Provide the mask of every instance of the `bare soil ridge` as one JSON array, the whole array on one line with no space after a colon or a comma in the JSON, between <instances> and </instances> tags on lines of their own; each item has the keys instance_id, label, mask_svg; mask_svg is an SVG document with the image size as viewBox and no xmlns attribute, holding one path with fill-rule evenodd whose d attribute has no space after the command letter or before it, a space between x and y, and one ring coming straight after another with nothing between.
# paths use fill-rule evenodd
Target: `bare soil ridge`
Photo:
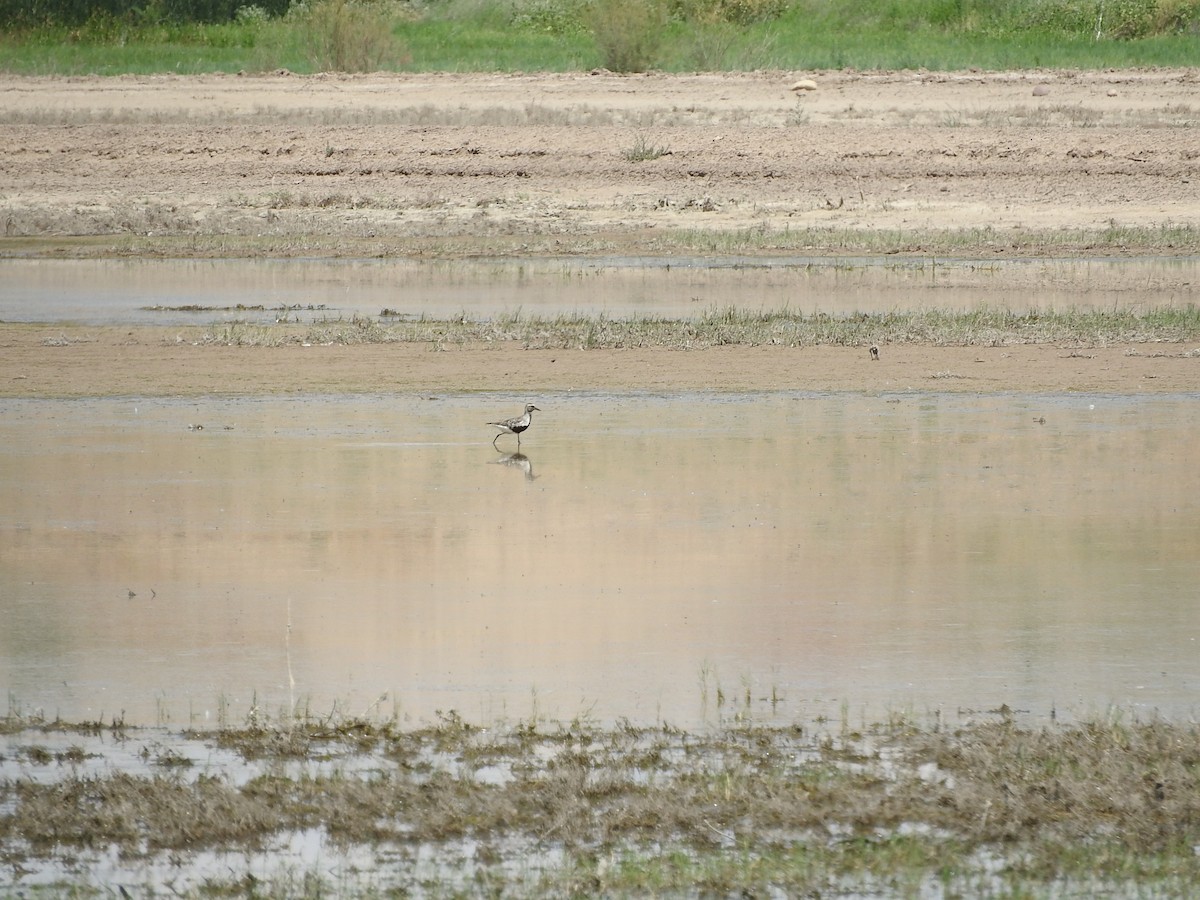
<instances>
[{"instance_id":1,"label":"bare soil ridge","mask_svg":"<svg viewBox=\"0 0 1200 900\"><path fill-rule=\"evenodd\" d=\"M1200 225L1200 153L1194 139L1200 69L1093 72L948 73L767 73L627 76L608 73L320 76L54 78L0 77L3 204L7 238L120 234L153 238L169 235L322 236L322 253L363 251L396 254L427 250L432 237L472 237L483 252L490 237L526 236L534 250L586 249L588 235L646 248L665 230L793 229L956 230L991 226L997 233L962 248L965 254L1006 252L1005 235L1012 230ZM791 91L798 75L812 76L816 91ZM639 142L659 155L637 161L629 157Z\"/></svg>"}]
</instances>

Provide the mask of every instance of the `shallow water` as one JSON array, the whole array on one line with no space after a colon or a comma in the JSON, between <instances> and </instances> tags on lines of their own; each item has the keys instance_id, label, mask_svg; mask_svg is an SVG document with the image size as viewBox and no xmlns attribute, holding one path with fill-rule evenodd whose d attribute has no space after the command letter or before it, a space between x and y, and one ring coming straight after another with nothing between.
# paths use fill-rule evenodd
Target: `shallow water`
<instances>
[{"instance_id":1,"label":"shallow water","mask_svg":"<svg viewBox=\"0 0 1200 900\"><path fill-rule=\"evenodd\" d=\"M517 413L525 397L455 396L436 401L382 397L186 401L155 400L3 401L0 405L0 683L14 712L168 725L240 723L253 707L272 716L292 707L426 721L451 708L470 720L579 715L691 726L740 715L771 721L1009 707L1036 717L1100 713L1110 706L1177 717L1200 712L1200 478L1193 449L1200 440L1200 402L1196 396L727 395L565 394L533 398L542 409L516 457L492 448L486 420Z\"/></svg>"},{"instance_id":2,"label":"shallow water","mask_svg":"<svg viewBox=\"0 0 1200 900\"><path fill-rule=\"evenodd\" d=\"M488 318L502 312L553 316L577 313L682 318L728 307L842 314L919 308L970 309L987 305L1022 311L1031 308L1131 308L1195 303L1200 289L1200 260L1194 258L1117 260L908 261L887 258L555 259L422 261L410 260L0 260L0 321L93 324L209 324L215 321L310 321L380 315L385 309L404 316Z\"/></svg>"}]
</instances>

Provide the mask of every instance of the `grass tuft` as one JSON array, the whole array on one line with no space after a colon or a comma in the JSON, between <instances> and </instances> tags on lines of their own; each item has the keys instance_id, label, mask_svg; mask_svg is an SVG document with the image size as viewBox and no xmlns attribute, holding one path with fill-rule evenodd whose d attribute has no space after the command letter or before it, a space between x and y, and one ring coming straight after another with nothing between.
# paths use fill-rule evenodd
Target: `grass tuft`
<instances>
[{"instance_id":1,"label":"grass tuft","mask_svg":"<svg viewBox=\"0 0 1200 900\"><path fill-rule=\"evenodd\" d=\"M623 152L623 158L629 162L636 162L651 161L669 154L670 150L665 146L654 144L648 135L640 131L635 137L633 144Z\"/></svg>"}]
</instances>

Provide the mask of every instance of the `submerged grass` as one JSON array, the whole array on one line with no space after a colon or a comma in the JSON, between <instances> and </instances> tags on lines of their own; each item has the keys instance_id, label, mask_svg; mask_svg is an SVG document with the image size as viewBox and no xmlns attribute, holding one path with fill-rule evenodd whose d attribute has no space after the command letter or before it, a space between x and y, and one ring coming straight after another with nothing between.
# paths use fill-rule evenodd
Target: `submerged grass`
<instances>
[{"instance_id":1,"label":"submerged grass","mask_svg":"<svg viewBox=\"0 0 1200 900\"><path fill-rule=\"evenodd\" d=\"M286 834L320 829L333 849L366 845L388 860L388 883L373 882L373 889L410 890L421 887L407 859L454 859L466 840L474 847L468 881L444 886L443 894L484 896L512 886L514 860L523 860L521 894L540 896L692 892L720 894L767 891L907 895L931 888L975 896L1039 896L1052 891L1175 894L1200 886L1200 725L1127 721L1115 716L1074 725L1024 728L1004 709L955 726L920 726L904 716L863 730L812 732L798 726L734 725L694 734L671 728L532 721L481 729L450 713L431 726L406 731L393 721L307 720L191 734L186 737L257 762L254 777L234 779L206 765L147 774L116 772L83 777L61 762L57 777L0 780L0 843L14 872L38 859L110 852L133 857L266 848ZM37 730L19 732L36 742Z\"/></svg>"},{"instance_id":2,"label":"submerged grass","mask_svg":"<svg viewBox=\"0 0 1200 900\"><path fill-rule=\"evenodd\" d=\"M516 312L489 319L471 319L464 315L450 319L419 318L397 321L391 309L378 320L363 317L312 324L257 325L238 323L216 325L201 331L197 343L245 346L277 346L292 344L429 343L435 350L450 345L517 343L528 349L627 349L631 348L698 349L722 345L867 346L874 344L917 344L939 346L998 346L1051 343L1075 347L1101 347L1127 343L1178 342L1200 340L1200 307L1190 305L1143 310L1032 310L1020 313L992 306L968 311L923 310L841 315L795 313L787 309L762 311L731 307L710 310L695 318L677 319L648 316L625 318L576 314L544 317Z\"/></svg>"}]
</instances>

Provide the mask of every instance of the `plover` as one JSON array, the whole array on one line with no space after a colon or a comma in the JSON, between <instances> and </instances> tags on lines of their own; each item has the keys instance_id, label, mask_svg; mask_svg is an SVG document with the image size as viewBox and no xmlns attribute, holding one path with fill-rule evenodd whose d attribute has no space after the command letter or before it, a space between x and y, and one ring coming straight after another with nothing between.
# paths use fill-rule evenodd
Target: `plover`
<instances>
[{"instance_id":1,"label":"plover","mask_svg":"<svg viewBox=\"0 0 1200 900\"><path fill-rule=\"evenodd\" d=\"M493 441L494 446L500 435L507 433L516 435L520 446L520 434L530 427L532 411L541 411L534 404L527 404L522 416L495 422L486 423L499 429Z\"/></svg>"}]
</instances>

